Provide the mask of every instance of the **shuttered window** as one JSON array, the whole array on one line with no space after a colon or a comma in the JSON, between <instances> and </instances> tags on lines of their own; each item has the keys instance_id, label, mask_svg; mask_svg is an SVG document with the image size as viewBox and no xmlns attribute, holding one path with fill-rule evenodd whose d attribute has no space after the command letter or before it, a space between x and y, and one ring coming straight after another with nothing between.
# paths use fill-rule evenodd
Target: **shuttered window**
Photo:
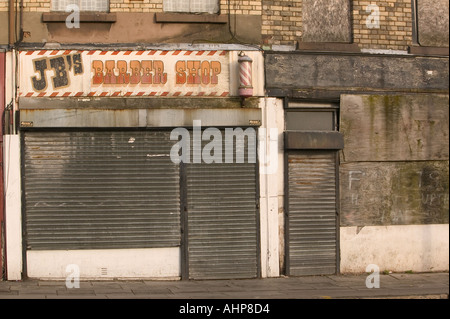
<instances>
[{"instance_id":1,"label":"shuttered window","mask_svg":"<svg viewBox=\"0 0 450 319\"><path fill-rule=\"evenodd\" d=\"M337 175L338 150L343 147L343 140L338 130L338 106L330 104L297 102L289 102L286 112L286 138L285 144L287 161L286 192L286 252L287 274L294 276L335 274L338 270L338 200L337 195L338 173Z\"/></svg>"},{"instance_id":2,"label":"shuttered window","mask_svg":"<svg viewBox=\"0 0 450 319\"><path fill-rule=\"evenodd\" d=\"M332 274L336 272L336 254L337 234L336 229L337 225L336 214L337 210L336 203L336 152L323 152L291 151L288 156L288 248L288 269L289 275L317 275Z\"/></svg>"},{"instance_id":3,"label":"shuttered window","mask_svg":"<svg viewBox=\"0 0 450 319\"><path fill-rule=\"evenodd\" d=\"M24 152L23 157L26 236L27 250L75 249L142 248L179 246L181 238L180 231L180 204L179 165L172 163L169 155L171 147L170 132L140 131L51 132L30 131L23 133Z\"/></svg>"},{"instance_id":4,"label":"shuttered window","mask_svg":"<svg viewBox=\"0 0 450 319\"><path fill-rule=\"evenodd\" d=\"M170 131L146 131L142 130L106 131L24 131L22 135L23 155L23 181L26 239L27 250L54 250L173 247L181 246L188 275L192 279L254 278L258 276L258 196L256 159L248 154L256 151L256 130L253 137L226 139L225 130L220 131L224 138L219 142L220 162L204 162L205 152L201 161L193 160L198 153L191 152L190 163L174 163L170 156L172 148L177 141L170 140ZM202 151L209 142L202 140Z\"/></svg>"}]
</instances>

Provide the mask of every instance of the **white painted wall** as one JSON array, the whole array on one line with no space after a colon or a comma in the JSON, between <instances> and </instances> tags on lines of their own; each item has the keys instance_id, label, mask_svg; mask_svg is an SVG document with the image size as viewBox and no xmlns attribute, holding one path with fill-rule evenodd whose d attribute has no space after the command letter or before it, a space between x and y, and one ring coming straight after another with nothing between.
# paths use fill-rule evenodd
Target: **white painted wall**
<instances>
[{"instance_id":1,"label":"white painted wall","mask_svg":"<svg viewBox=\"0 0 450 319\"><path fill-rule=\"evenodd\" d=\"M20 152L20 139L18 135L4 135L4 173L5 205L5 225L6 257L7 280L22 280L22 229L21 206Z\"/></svg>"},{"instance_id":2,"label":"white painted wall","mask_svg":"<svg viewBox=\"0 0 450 319\"><path fill-rule=\"evenodd\" d=\"M259 137L260 143L259 148L260 176L260 222L261 256L261 273L262 277L276 277L280 275L280 257L279 250L280 246L279 227L279 195L283 190L283 183L280 179L283 175L283 147L284 113L282 101L272 98L261 99L262 117L262 124Z\"/></svg>"},{"instance_id":3,"label":"white painted wall","mask_svg":"<svg viewBox=\"0 0 450 319\"><path fill-rule=\"evenodd\" d=\"M367 226L362 228L354 227L340 227L340 234L341 264L341 273L364 273L368 264L375 264L379 266L381 271L403 272L411 270L415 272L449 271L449 224L440 224L438 225L406 225L384 226Z\"/></svg>"},{"instance_id":4,"label":"white painted wall","mask_svg":"<svg viewBox=\"0 0 450 319\"><path fill-rule=\"evenodd\" d=\"M180 279L181 270L180 267L180 248L176 247L175 248L127 249L91 250L63 250L41 251L27 251L27 274L29 278L61 280L65 279L72 271L66 267L69 265L78 265L80 272L80 279L100 280L113 279L163 279L167 280Z\"/></svg>"}]
</instances>

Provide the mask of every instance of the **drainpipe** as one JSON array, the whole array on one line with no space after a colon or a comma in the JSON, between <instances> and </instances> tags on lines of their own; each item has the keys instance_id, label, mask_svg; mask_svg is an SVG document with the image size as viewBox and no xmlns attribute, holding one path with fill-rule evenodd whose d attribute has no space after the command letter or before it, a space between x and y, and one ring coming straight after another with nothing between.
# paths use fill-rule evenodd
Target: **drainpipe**
<instances>
[{"instance_id":1,"label":"drainpipe","mask_svg":"<svg viewBox=\"0 0 450 319\"><path fill-rule=\"evenodd\" d=\"M23 30L23 13L24 9L23 0L20 0L20 23L19 34L19 38L17 44L20 44L23 40L24 33Z\"/></svg>"},{"instance_id":2,"label":"drainpipe","mask_svg":"<svg viewBox=\"0 0 450 319\"><path fill-rule=\"evenodd\" d=\"M6 254L2 254L6 251L6 237L4 231L6 231L4 210L5 206L4 181L3 162L3 138L4 134L10 134L11 108L13 104L13 100L6 108L5 93L5 89L4 85L0 88L1 92L0 111L0 184L0 228L0 236L2 236L0 239L0 279L3 279L3 271L4 269L6 274ZM16 14L16 0L9 0L8 29L8 46L11 51L11 54L14 54L14 49L16 45L16 40L17 36L16 31L17 27ZM5 68L6 58L6 54L2 56L2 66L0 76L2 79L6 79ZM13 82L15 82L14 78ZM13 97L14 99L15 93Z\"/></svg>"},{"instance_id":3,"label":"drainpipe","mask_svg":"<svg viewBox=\"0 0 450 319\"><path fill-rule=\"evenodd\" d=\"M8 40L9 46L13 46L15 42L15 23L15 2L14 0L10 0L9 3L9 33Z\"/></svg>"},{"instance_id":4,"label":"drainpipe","mask_svg":"<svg viewBox=\"0 0 450 319\"><path fill-rule=\"evenodd\" d=\"M413 45L420 46L419 34L418 17L418 5L417 0L412 0L412 29L413 34L412 35L412 39Z\"/></svg>"}]
</instances>

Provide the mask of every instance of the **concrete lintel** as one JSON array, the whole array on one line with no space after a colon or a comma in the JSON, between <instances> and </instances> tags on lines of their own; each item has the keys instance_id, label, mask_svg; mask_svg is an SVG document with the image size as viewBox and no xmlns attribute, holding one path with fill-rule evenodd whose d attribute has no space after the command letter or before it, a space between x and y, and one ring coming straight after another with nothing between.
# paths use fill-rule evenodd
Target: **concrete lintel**
<instances>
[{"instance_id":1,"label":"concrete lintel","mask_svg":"<svg viewBox=\"0 0 450 319\"><path fill-rule=\"evenodd\" d=\"M164 108L160 109L21 109L20 114L20 125L22 129L29 128L107 128L112 127L116 128L157 127L189 127L193 126L193 121L198 120L202 121L202 126L240 126L244 127L261 125L261 109L257 108L245 108L237 109L233 108L223 109L169 109Z\"/></svg>"},{"instance_id":2,"label":"concrete lintel","mask_svg":"<svg viewBox=\"0 0 450 319\"><path fill-rule=\"evenodd\" d=\"M198 51L203 50L207 51L211 50L238 51L259 51L263 50L254 45L218 43L145 43L93 43L88 43L90 44L78 43L59 43L58 50L116 50L163 50L170 51L175 50ZM22 43L19 49L26 50L30 50L41 49L45 47L45 43Z\"/></svg>"},{"instance_id":3,"label":"concrete lintel","mask_svg":"<svg viewBox=\"0 0 450 319\"><path fill-rule=\"evenodd\" d=\"M65 98L31 98L21 97L19 100L20 109L24 110L33 109L90 109L94 110L101 109L142 109L165 108L190 108L194 109L199 108L254 108L258 106L258 98L248 98L242 101L240 97L232 98L166 98L162 99L154 98L113 98L101 97Z\"/></svg>"}]
</instances>

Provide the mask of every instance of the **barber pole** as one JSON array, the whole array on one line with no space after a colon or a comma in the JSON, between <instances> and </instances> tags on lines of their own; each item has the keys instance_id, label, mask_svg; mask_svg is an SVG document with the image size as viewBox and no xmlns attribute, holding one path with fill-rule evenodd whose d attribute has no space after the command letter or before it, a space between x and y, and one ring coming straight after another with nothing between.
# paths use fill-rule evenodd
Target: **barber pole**
<instances>
[{"instance_id":1,"label":"barber pole","mask_svg":"<svg viewBox=\"0 0 450 319\"><path fill-rule=\"evenodd\" d=\"M239 87L239 95L244 98L253 96L252 75L252 64L253 60L242 52L241 52L238 59L239 67L240 84Z\"/></svg>"}]
</instances>

